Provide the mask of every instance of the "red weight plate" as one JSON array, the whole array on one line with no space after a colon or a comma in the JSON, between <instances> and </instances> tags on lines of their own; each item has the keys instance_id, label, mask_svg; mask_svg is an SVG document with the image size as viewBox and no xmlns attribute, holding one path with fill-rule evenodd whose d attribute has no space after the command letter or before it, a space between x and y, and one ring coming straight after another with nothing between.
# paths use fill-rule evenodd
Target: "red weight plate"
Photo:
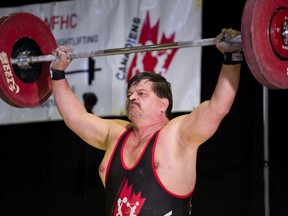
<instances>
[{"instance_id":1,"label":"red weight plate","mask_svg":"<svg viewBox=\"0 0 288 216\"><path fill-rule=\"evenodd\" d=\"M28 51L30 51L29 46L30 42L32 47L38 47L42 55L50 54L57 46L54 36L46 24L38 17L29 13L12 13L3 20L0 24L0 74L1 98L7 103L13 106L20 107L34 107L44 102L51 96L52 92L49 70L50 63L46 62L40 63L38 70L40 72L36 80L30 80L21 79L27 75L16 65L12 65L10 61L12 54L14 54L13 50L20 48L19 41L23 44L28 40ZM15 74L17 66L17 74Z\"/></svg>"},{"instance_id":2,"label":"red weight plate","mask_svg":"<svg viewBox=\"0 0 288 216\"><path fill-rule=\"evenodd\" d=\"M5 102L9 103L7 102L11 102L9 104L13 106L16 106L17 108L17 105L12 103L13 102L7 101L5 94L2 92L1 88L1 84L0 86L0 98L2 98ZM0 27L1 25L1 24L7 17L8 16L4 16L0 18Z\"/></svg>"},{"instance_id":3,"label":"red weight plate","mask_svg":"<svg viewBox=\"0 0 288 216\"><path fill-rule=\"evenodd\" d=\"M288 31L288 9L286 8L282 8L280 9L275 11L275 12L271 21L270 28L270 41L275 52L281 59L286 60L288 59L288 47L286 43L285 45L284 38L286 39L288 33L284 34L284 32ZM285 24L284 26L283 24L284 22ZM284 28L285 25L285 29Z\"/></svg>"},{"instance_id":4,"label":"red weight plate","mask_svg":"<svg viewBox=\"0 0 288 216\"><path fill-rule=\"evenodd\" d=\"M276 89L277 87L275 86L264 77L260 68L258 64L254 49L253 48L254 44L253 43L253 39L252 34L254 34L253 28L252 25L252 21L253 13L257 12L257 7L255 10L255 5L257 1L258 0L247 0L245 4L242 16L241 25L241 29L242 43L244 56L248 66L253 75L256 79L258 81L263 85L267 87L272 89Z\"/></svg>"},{"instance_id":5,"label":"red weight plate","mask_svg":"<svg viewBox=\"0 0 288 216\"><path fill-rule=\"evenodd\" d=\"M251 27L253 28L252 38L254 50L258 64L261 69L262 73L266 78L272 84L280 89L288 89L288 61L282 59L274 52L273 47L270 41L270 24L272 19L275 12L281 8L288 8L288 0L257 0L255 5L255 9L253 15Z\"/></svg>"}]
</instances>

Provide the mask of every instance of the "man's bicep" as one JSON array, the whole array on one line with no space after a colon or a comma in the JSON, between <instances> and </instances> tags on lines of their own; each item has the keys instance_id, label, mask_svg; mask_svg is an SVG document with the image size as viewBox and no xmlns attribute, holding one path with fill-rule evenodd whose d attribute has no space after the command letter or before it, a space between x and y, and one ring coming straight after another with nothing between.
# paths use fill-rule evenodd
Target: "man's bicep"
<instances>
[{"instance_id":1,"label":"man's bicep","mask_svg":"<svg viewBox=\"0 0 288 216\"><path fill-rule=\"evenodd\" d=\"M89 113L84 113L83 115L78 117L78 119L75 119L74 125L69 128L75 133L84 141L88 144L89 144L99 149L105 150L105 140L106 140L109 133L109 129L110 125L108 121L108 120L99 117L93 114Z\"/></svg>"}]
</instances>

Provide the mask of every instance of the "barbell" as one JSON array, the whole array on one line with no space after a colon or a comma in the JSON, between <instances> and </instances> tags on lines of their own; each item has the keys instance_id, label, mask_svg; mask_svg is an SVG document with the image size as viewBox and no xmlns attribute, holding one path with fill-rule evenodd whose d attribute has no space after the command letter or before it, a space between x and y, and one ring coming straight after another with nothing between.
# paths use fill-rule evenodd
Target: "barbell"
<instances>
[{"instance_id":1,"label":"barbell","mask_svg":"<svg viewBox=\"0 0 288 216\"><path fill-rule=\"evenodd\" d=\"M57 47L56 41L48 26L38 17L29 13L20 12L7 15L0 18L0 95L3 100L10 105L16 107L33 107L41 104L47 100L52 94L51 83L49 71L50 62L58 58L50 53ZM271 89L288 89L288 0L247 0L245 4L241 22L241 35L230 42L242 43L243 51L247 64L254 77L263 85ZM169 43L130 47L117 48L100 50L93 52L72 53L68 55L68 58L74 59L142 52L146 52L191 47L216 45L215 38L209 38L190 41L184 41Z\"/></svg>"}]
</instances>

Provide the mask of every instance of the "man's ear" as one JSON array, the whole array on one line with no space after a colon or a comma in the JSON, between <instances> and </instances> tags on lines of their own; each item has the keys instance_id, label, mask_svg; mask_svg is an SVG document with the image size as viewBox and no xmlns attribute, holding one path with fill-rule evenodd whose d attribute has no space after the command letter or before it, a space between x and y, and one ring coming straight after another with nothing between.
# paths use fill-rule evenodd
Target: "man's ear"
<instances>
[{"instance_id":1,"label":"man's ear","mask_svg":"<svg viewBox=\"0 0 288 216\"><path fill-rule=\"evenodd\" d=\"M161 101L161 110L165 112L167 109L169 105L169 100L166 98L162 98Z\"/></svg>"}]
</instances>

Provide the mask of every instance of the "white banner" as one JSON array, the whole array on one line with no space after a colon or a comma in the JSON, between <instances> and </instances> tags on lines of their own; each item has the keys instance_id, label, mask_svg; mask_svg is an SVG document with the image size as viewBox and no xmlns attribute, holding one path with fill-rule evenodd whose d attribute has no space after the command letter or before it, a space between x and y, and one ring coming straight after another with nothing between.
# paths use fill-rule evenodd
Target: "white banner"
<instances>
[{"instance_id":1,"label":"white banner","mask_svg":"<svg viewBox=\"0 0 288 216\"><path fill-rule=\"evenodd\" d=\"M27 5L19 7L0 8L0 17L7 15L13 12L29 12L41 18L50 28L58 44L72 47L75 53L92 52L105 49L126 47L192 40L201 38L202 22L202 0L183 0L179 1L171 0L148 0L144 1L138 0L80 0L78 1L69 1ZM174 104L172 112L187 112L192 110L200 101L201 57L202 47L195 47L191 48L179 49L130 54L122 54L110 56L95 57L92 67L94 78L89 80L88 66L88 58L75 58L67 69L66 76L76 95L83 101L83 93L92 92L99 99L92 112L101 116L125 116L126 83L129 78L140 71L153 71L166 77L172 86ZM40 106L29 108L17 108L9 105L0 99L0 124L11 124L44 121L59 120L60 116L55 106L53 95ZM39 35L40 38L46 35ZM3 29L0 28L0 34Z\"/></svg>"}]
</instances>

